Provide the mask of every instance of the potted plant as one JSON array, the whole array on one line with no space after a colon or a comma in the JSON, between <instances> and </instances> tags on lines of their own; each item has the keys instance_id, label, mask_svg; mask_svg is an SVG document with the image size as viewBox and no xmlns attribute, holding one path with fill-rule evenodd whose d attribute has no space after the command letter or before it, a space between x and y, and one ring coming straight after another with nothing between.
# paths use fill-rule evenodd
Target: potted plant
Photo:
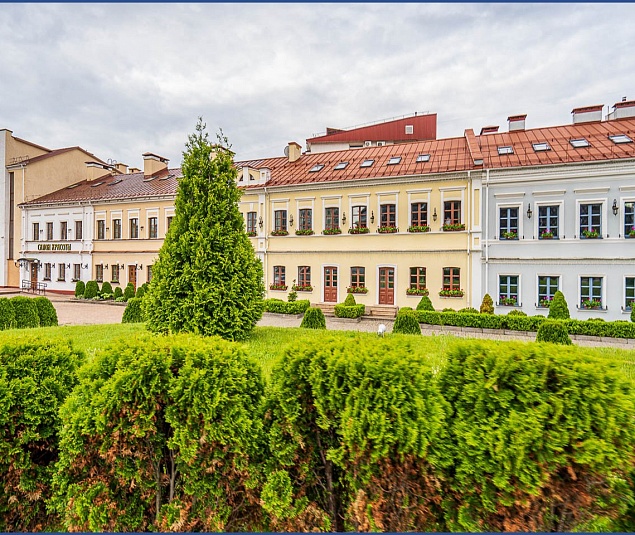
<instances>
[{"instance_id":1,"label":"potted plant","mask_svg":"<svg viewBox=\"0 0 635 535\"><path fill-rule=\"evenodd\" d=\"M540 307L549 308L550 305L552 300L553 300L553 297L547 297L539 300L539 305Z\"/></svg>"},{"instance_id":2,"label":"potted plant","mask_svg":"<svg viewBox=\"0 0 635 535\"><path fill-rule=\"evenodd\" d=\"M354 294L367 294L369 290L365 287L360 286L357 286L353 287L347 287L347 293Z\"/></svg>"},{"instance_id":3,"label":"potted plant","mask_svg":"<svg viewBox=\"0 0 635 535\"><path fill-rule=\"evenodd\" d=\"M351 234L366 234L370 232L370 229L367 227L352 227L347 230Z\"/></svg>"},{"instance_id":4,"label":"potted plant","mask_svg":"<svg viewBox=\"0 0 635 535\"><path fill-rule=\"evenodd\" d=\"M551 239L554 237L554 233L548 229L544 230L543 230L540 235L540 239Z\"/></svg>"},{"instance_id":5,"label":"potted plant","mask_svg":"<svg viewBox=\"0 0 635 535\"><path fill-rule=\"evenodd\" d=\"M599 238L600 235L599 230L593 229L590 230L586 229L582 231L584 238L591 239L595 239Z\"/></svg>"},{"instance_id":6,"label":"potted plant","mask_svg":"<svg viewBox=\"0 0 635 535\"><path fill-rule=\"evenodd\" d=\"M503 239L508 240L516 240L518 239L518 235L517 232L513 231L508 231L510 232L503 232L503 236L502 234Z\"/></svg>"},{"instance_id":7,"label":"potted plant","mask_svg":"<svg viewBox=\"0 0 635 535\"><path fill-rule=\"evenodd\" d=\"M384 226L382 227L378 227L377 232L380 233L396 233L399 231L399 227L388 226Z\"/></svg>"},{"instance_id":8,"label":"potted plant","mask_svg":"<svg viewBox=\"0 0 635 535\"><path fill-rule=\"evenodd\" d=\"M431 228L427 225L413 225L408 228L408 232L414 233L423 232L429 232Z\"/></svg>"},{"instance_id":9,"label":"potted plant","mask_svg":"<svg viewBox=\"0 0 635 535\"><path fill-rule=\"evenodd\" d=\"M270 290L282 291L286 291L288 287L286 284L281 284L271 283L269 287Z\"/></svg>"},{"instance_id":10,"label":"potted plant","mask_svg":"<svg viewBox=\"0 0 635 535\"><path fill-rule=\"evenodd\" d=\"M462 290L450 289L442 289L442 290L438 292L440 297L463 297L464 295L464 291Z\"/></svg>"},{"instance_id":11,"label":"potted plant","mask_svg":"<svg viewBox=\"0 0 635 535\"><path fill-rule=\"evenodd\" d=\"M299 285L293 284L292 286L292 290L298 292L312 292L314 288L310 285Z\"/></svg>"},{"instance_id":12,"label":"potted plant","mask_svg":"<svg viewBox=\"0 0 635 535\"><path fill-rule=\"evenodd\" d=\"M286 236L289 234L287 230L274 230L270 232L272 236Z\"/></svg>"},{"instance_id":13,"label":"potted plant","mask_svg":"<svg viewBox=\"0 0 635 535\"><path fill-rule=\"evenodd\" d=\"M428 296L430 291L426 288L407 288L406 293L407 295L420 296Z\"/></svg>"},{"instance_id":14,"label":"potted plant","mask_svg":"<svg viewBox=\"0 0 635 535\"><path fill-rule=\"evenodd\" d=\"M336 228L324 229L322 232L323 235L336 235L341 234L341 229L338 227L334 227Z\"/></svg>"},{"instance_id":15,"label":"potted plant","mask_svg":"<svg viewBox=\"0 0 635 535\"><path fill-rule=\"evenodd\" d=\"M515 296L511 296L509 297L502 295L499 298L499 305L502 306L517 306L517 297Z\"/></svg>"},{"instance_id":16,"label":"potted plant","mask_svg":"<svg viewBox=\"0 0 635 535\"><path fill-rule=\"evenodd\" d=\"M256 237L257 235L258 234L254 231L247 231L247 236L250 237Z\"/></svg>"},{"instance_id":17,"label":"potted plant","mask_svg":"<svg viewBox=\"0 0 635 535\"><path fill-rule=\"evenodd\" d=\"M314 233L315 232L311 229L299 229L295 231L295 235L313 235Z\"/></svg>"},{"instance_id":18,"label":"potted plant","mask_svg":"<svg viewBox=\"0 0 635 535\"><path fill-rule=\"evenodd\" d=\"M594 309L601 308L602 304L600 300L592 299L587 299L582 301L582 306L586 309Z\"/></svg>"},{"instance_id":19,"label":"potted plant","mask_svg":"<svg viewBox=\"0 0 635 535\"><path fill-rule=\"evenodd\" d=\"M443 231L461 231L465 230L465 224L460 224L456 223L458 224L444 224L442 228Z\"/></svg>"},{"instance_id":20,"label":"potted plant","mask_svg":"<svg viewBox=\"0 0 635 535\"><path fill-rule=\"evenodd\" d=\"M635 238L635 226L633 226L628 233L627 236L631 238Z\"/></svg>"}]
</instances>

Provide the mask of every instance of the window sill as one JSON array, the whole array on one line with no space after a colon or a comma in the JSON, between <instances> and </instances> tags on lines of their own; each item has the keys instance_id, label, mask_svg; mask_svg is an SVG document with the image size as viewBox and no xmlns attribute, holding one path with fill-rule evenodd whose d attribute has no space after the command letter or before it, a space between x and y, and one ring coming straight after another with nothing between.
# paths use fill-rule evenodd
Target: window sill
<instances>
[{"instance_id":1,"label":"window sill","mask_svg":"<svg viewBox=\"0 0 635 535\"><path fill-rule=\"evenodd\" d=\"M538 239L541 240L548 241L559 240L559 237L555 236L551 237L545 237L539 236Z\"/></svg>"},{"instance_id":2,"label":"window sill","mask_svg":"<svg viewBox=\"0 0 635 535\"><path fill-rule=\"evenodd\" d=\"M605 307L595 307L593 308L581 307L578 305L576 305L577 310L583 312L601 312L605 313L608 311L608 307L604 306Z\"/></svg>"}]
</instances>

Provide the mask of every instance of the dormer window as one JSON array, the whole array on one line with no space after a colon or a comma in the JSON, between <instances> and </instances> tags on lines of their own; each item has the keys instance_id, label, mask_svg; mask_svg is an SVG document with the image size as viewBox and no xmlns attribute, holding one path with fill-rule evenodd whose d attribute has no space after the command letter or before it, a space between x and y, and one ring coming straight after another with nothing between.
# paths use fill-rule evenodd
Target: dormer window
<instances>
[{"instance_id":1,"label":"dormer window","mask_svg":"<svg viewBox=\"0 0 635 535\"><path fill-rule=\"evenodd\" d=\"M365 168L370 167L373 165L374 161L374 159L365 159L360 166L361 168Z\"/></svg>"},{"instance_id":2,"label":"dormer window","mask_svg":"<svg viewBox=\"0 0 635 535\"><path fill-rule=\"evenodd\" d=\"M334 170L340 170L344 169L348 166L349 162L339 162L334 168Z\"/></svg>"},{"instance_id":3,"label":"dormer window","mask_svg":"<svg viewBox=\"0 0 635 535\"><path fill-rule=\"evenodd\" d=\"M571 146L575 148L580 148L589 147L590 145L589 141L587 139L583 138L578 138L580 139L571 139L570 142Z\"/></svg>"},{"instance_id":4,"label":"dormer window","mask_svg":"<svg viewBox=\"0 0 635 535\"><path fill-rule=\"evenodd\" d=\"M550 145L546 142L541 142L537 143L533 143L532 145L535 152L547 151L550 150Z\"/></svg>"},{"instance_id":5,"label":"dormer window","mask_svg":"<svg viewBox=\"0 0 635 535\"><path fill-rule=\"evenodd\" d=\"M616 144L626 143L630 143L634 141L628 136L624 134L619 134L617 135L610 135L608 136L611 141Z\"/></svg>"},{"instance_id":6,"label":"dormer window","mask_svg":"<svg viewBox=\"0 0 635 535\"><path fill-rule=\"evenodd\" d=\"M387 165L395 165L400 163L401 161L401 157L399 156L395 156L390 158Z\"/></svg>"},{"instance_id":7,"label":"dormer window","mask_svg":"<svg viewBox=\"0 0 635 535\"><path fill-rule=\"evenodd\" d=\"M416 163L428 162L430 159L430 154L421 154L417 156Z\"/></svg>"},{"instance_id":8,"label":"dormer window","mask_svg":"<svg viewBox=\"0 0 635 535\"><path fill-rule=\"evenodd\" d=\"M308 171L311 172L317 172L323 169L325 165L321 164L316 164Z\"/></svg>"},{"instance_id":9,"label":"dormer window","mask_svg":"<svg viewBox=\"0 0 635 535\"><path fill-rule=\"evenodd\" d=\"M500 155L507 155L512 154L514 153L513 148L512 146L500 146L497 148L499 156Z\"/></svg>"}]
</instances>

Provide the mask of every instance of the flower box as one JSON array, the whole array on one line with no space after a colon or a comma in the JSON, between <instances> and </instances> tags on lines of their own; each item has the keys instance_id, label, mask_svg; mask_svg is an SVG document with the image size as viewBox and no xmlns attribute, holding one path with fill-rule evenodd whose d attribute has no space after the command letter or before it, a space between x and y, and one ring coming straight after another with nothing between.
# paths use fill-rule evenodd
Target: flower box
<instances>
[{"instance_id":1,"label":"flower box","mask_svg":"<svg viewBox=\"0 0 635 535\"><path fill-rule=\"evenodd\" d=\"M631 238L635 238L635 227L633 227L626 235L626 237Z\"/></svg>"},{"instance_id":2,"label":"flower box","mask_svg":"<svg viewBox=\"0 0 635 535\"><path fill-rule=\"evenodd\" d=\"M313 287L309 285L302 286L298 285L293 285L291 290L298 292L311 292L313 291Z\"/></svg>"},{"instance_id":3,"label":"flower box","mask_svg":"<svg viewBox=\"0 0 635 535\"><path fill-rule=\"evenodd\" d=\"M270 232L272 236L286 236L289 234L287 230L274 230Z\"/></svg>"},{"instance_id":4,"label":"flower box","mask_svg":"<svg viewBox=\"0 0 635 535\"><path fill-rule=\"evenodd\" d=\"M254 231L249 231L246 233L248 237L256 237L257 235L258 234Z\"/></svg>"},{"instance_id":5,"label":"flower box","mask_svg":"<svg viewBox=\"0 0 635 535\"><path fill-rule=\"evenodd\" d=\"M601 308L602 304L601 301L593 299L586 299L588 300L583 300L581 303L583 308L588 309L596 309Z\"/></svg>"},{"instance_id":6,"label":"flower box","mask_svg":"<svg viewBox=\"0 0 635 535\"><path fill-rule=\"evenodd\" d=\"M324 229L322 232L323 235L336 235L341 234L342 230L338 227L339 228Z\"/></svg>"},{"instance_id":7,"label":"flower box","mask_svg":"<svg viewBox=\"0 0 635 535\"><path fill-rule=\"evenodd\" d=\"M431 230L429 226L425 225L421 226L413 225L408 228L408 232L415 233L421 233L428 232Z\"/></svg>"},{"instance_id":8,"label":"flower box","mask_svg":"<svg viewBox=\"0 0 635 535\"><path fill-rule=\"evenodd\" d=\"M407 295L418 296L428 296L429 294L429 290L425 288L421 289L417 288L409 288L405 291Z\"/></svg>"},{"instance_id":9,"label":"flower box","mask_svg":"<svg viewBox=\"0 0 635 535\"><path fill-rule=\"evenodd\" d=\"M600 237L600 235L599 231L593 230L583 230L582 232L582 236L587 239L596 239Z\"/></svg>"},{"instance_id":10,"label":"flower box","mask_svg":"<svg viewBox=\"0 0 635 535\"><path fill-rule=\"evenodd\" d=\"M367 289L369 288L363 287L358 286L356 287L348 287L347 289L347 293L356 294L367 294L369 290Z\"/></svg>"},{"instance_id":11,"label":"flower box","mask_svg":"<svg viewBox=\"0 0 635 535\"><path fill-rule=\"evenodd\" d=\"M512 297L500 296L499 299L499 306L516 306L518 305L516 297Z\"/></svg>"},{"instance_id":12,"label":"flower box","mask_svg":"<svg viewBox=\"0 0 635 535\"><path fill-rule=\"evenodd\" d=\"M283 284L276 284L272 283L269 287L270 290L282 291L286 291L288 287L287 285Z\"/></svg>"},{"instance_id":13,"label":"flower box","mask_svg":"<svg viewBox=\"0 0 635 535\"><path fill-rule=\"evenodd\" d=\"M464 296L464 291L462 290L457 290L443 289L437 294L441 297L455 297L460 298Z\"/></svg>"},{"instance_id":14,"label":"flower box","mask_svg":"<svg viewBox=\"0 0 635 535\"><path fill-rule=\"evenodd\" d=\"M465 230L465 224L445 224L441 227L443 231L461 231Z\"/></svg>"},{"instance_id":15,"label":"flower box","mask_svg":"<svg viewBox=\"0 0 635 535\"><path fill-rule=\"evenodd\" d=\"M315 232L311 229L300 229L295 231L295 235L313 235L314 233Z\"/></svg>"},{"instance_id":16,"label":"flower box","mask_svg":"<svg viewBox=\"0 0 635 535\"><path fill-rule=\"evenodd\" d=\"M542 298L544 299L540 299L539 304L540 307L549 308L553 298Z\"/></svg>"},{"instance_id":17,"label":"flower box","mask_svg":"<svg viewBox=\"0 0 635 535\"><path fill-rule=\"evenodd\" d=\"M357 227L353 228L349 228L348 230L349 234L366 234L370 232L370 229L367 227Z\"/></svg>"},{"instance_id":18,"label":"flower box","mask_svg":"<svg viewBox=\"0 0 635 535\"><path fill-rule=\"evenodd\" d=\"M540 234L539 238L542 239L553 239L554 237L554 233L551 231L544 231Z\"/></svg>"},{"instance_id":19,"label":"flower box","mask_svg":"<svg viewBox=\"0 0 635 535\"><path fill-rule=\"evenodd\" d=\"M502 239L507 240L518 240L518 236L517 232L503 232L502 237Z\"/></svg>"},{"instance_id":20,"label":"flower box","mask_svg":"<svg viewBox=\"0 0 635 535\"><path fill-rule=\"evenodd\" d=\"M377 232L380 233L395 233L399 232L399 228L397 227L385 226L387 227L378 227Z\"/></svg>"}]
</instances>

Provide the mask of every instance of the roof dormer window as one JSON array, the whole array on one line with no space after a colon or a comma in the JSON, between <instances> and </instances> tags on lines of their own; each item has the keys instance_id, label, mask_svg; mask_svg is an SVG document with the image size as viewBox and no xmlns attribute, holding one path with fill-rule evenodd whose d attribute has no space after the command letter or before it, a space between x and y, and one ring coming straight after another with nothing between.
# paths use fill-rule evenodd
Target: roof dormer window
<instances>
[{"instance_id":1,"label":"roof dormer window","mask_svg":"<svg viewBox=\"0 0 635 535\"><path fill-rule=\"evenodd\" d=\"M512 146L500 146L497 148L499 156L500 155L507 155L512 154L514 153L513 148Z\"/></svg>"},{"instance_id":2,"label":"roof dormer window","mask_svg":"<svg viewBox=\"0 0 635 535\"><path fill-rule=\"evenodd\" d=\"M417 156L416 163L428 162L430 159L430 154L421 154Z\"/></svg>"},{"instance_id":3,"label":"roof dormer window","mask_svg":"<svg viewBox=\"0 0 635 535\"><path fill-rule=\"evenodd\" d=\"M580 148L589 147L590 145L589 141L587 139L583 138L578 138L580 139L572 139L570 140L570 144L575 148Z\"/></svg>"},{"instance_id":4,"label":"roof dormer window","mask_svg":"<svg viewBox=\"0 0 635 535\"><path fill-rule=\"evenodd\" d=\"M339 162L334 168L334 170L340 170L344 169L348 166L349 162Z\"/></svg>"},{"instance_id":5,"label":"roof dormer window","mask_svg":"<svg viewBox=\"0 0 635 535\"><path fill-rule=\"evenodd\" d=\"M394 156L390 158L387 164L388 165L395 165L400 163L401 161L401 157L399 156Z\"/></svg>"}]
</instances>

